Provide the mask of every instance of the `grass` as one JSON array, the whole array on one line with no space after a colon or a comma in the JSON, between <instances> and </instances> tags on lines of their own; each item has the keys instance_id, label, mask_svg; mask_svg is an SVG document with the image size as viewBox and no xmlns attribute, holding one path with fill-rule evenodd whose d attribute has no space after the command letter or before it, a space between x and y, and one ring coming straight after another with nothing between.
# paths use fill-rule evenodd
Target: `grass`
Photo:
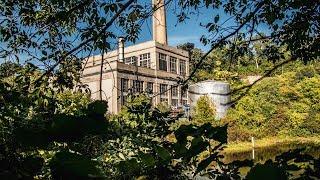
<instances>
[{"instance_id":1,"label":"grass","mask_svg":"<svg viewBox=\"0 0 320 180\"><path fill-rule=\"evenodd\" d=\"M290 145L294 144L301 145L306 145L311 144L316 146L320 146L320 136L315 136L317 137L274 137L255 140L255 149L263 148L281 145ZM251 151L252 149L252 143L250 142L235 142L227 145L227 146L224 150L225 153L235 153Z\"/></svg>"}]
</instances>

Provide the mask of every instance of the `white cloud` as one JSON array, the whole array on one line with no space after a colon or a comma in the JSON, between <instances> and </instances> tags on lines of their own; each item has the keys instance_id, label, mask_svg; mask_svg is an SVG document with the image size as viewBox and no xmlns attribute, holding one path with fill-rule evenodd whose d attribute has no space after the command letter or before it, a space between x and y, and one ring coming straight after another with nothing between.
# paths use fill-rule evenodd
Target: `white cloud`
<instances>
[{"instance_id":1,"label":"white cloud","mask_svg":"<svg viewBox=\"0 0 320 180\"><path fill-rule=\"evenodd\" d=\"M169 44L173 45L177 45L183 43L190 42L194 43L199 42L200 37L194 36L175 36L171 37L168 37L169 43Z\"/></svg>"}]
</instances>

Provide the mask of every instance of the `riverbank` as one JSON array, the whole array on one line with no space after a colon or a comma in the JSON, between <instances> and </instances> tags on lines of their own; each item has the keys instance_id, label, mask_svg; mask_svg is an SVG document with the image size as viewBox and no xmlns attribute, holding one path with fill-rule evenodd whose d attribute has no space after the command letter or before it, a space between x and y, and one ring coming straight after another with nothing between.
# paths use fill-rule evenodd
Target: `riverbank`
<instances>
[{"instance_id":1,"label":"riverbank","mask_svg":"<svg viewBox=\"0 0 320 180\"><path fill-rule=\"evenodd\" d=\"M308 146L309 145L320 146L320 136L316 136L314 137L277 137L267 138L256 140L255 141L255 149L260 149L282 145L280 146L291 145L304 145ZM252 149L252 143L250 142L235 142L228 144L226 148L224 150L225 153L237 153L251 151Z\"/></svg>"},{"instance_id":2,"label":"riverbank","mask_svg":"<svg viewBox=\"0 0 320 180\"><path fill-rule=\"evenodd\" d=\"M256 162L264 163L266 160L270 159L274 160L275 157L281 154L290 150L297 149L304 149L304 152L313 156L320 158L320 136L315 137L281 137L283 138L278 137L268 138L257 140L255 141L254 156L255 158L253 159L252 142L246 142L232 143L228 144L222 152L223 157L224 155L224 162L228 163L237 160L248 160L252 159Z\"/></svg>"}]
</instances>

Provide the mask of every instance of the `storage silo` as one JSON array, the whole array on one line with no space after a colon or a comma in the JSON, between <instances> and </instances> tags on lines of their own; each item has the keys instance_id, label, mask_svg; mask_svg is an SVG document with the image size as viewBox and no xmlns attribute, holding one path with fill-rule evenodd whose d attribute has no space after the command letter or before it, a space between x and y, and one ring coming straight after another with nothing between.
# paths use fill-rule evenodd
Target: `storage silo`
<instances>
[{"instance_id":1,"label":"storage silo","mask_svg":"<svg viewBox=\"0 0 320 180\"><path fill-rule=\"evenodd\" d=\"M196 106L197 100L202 96L207 95L210 97L216 108L216 113L217 111L216 118L219 119L225 117L228 109L230 106L231 98L230 91L230 87L229 83L219 81L211 80L207 80L205 81L199 82L195 84L189 86L189 94L191 109Z\"/></svg>"}]
</instances>

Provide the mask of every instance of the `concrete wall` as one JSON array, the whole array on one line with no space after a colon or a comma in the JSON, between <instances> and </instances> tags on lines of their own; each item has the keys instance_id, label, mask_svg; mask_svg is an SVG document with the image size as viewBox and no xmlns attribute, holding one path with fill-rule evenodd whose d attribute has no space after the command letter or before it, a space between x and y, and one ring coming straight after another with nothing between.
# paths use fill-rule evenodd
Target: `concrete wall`
<instances>
[{"instance_id":1,"label":"concrete wall","mask_svg":"<svg viewBox=\"0 0 320 180\"><path fill-rule=\"evenodd\" d=\"M133 80L139 80L144 82L144 87L146 87L146 83L150 82L154 83L154 94L160 94L160 84L167 84L169 88L174 85L177 85L177 81L188 77L189 71L189 63L188 52L172 47L160 44L154 41L150 41L148 42L142 43L127 47L124 50L125 54L125 58L135 56L139 57L139 55L146 53L150 53L150 61L151 67L149 68L126 64L117 60L118 56L117 51L112 51L104 55L105 58L103 68L103 80L102 84L104 93L103 92L104 99L108 100L109 110L112 113L118 113L121 107L121 78L130 80L132 86ZM92 96L93 99L99 99L99 86L101 62L101 54L96 56L93 56L87 59L87 63L84 69L82 80L82 82L89 85L91 92L95 92ZM169 65L170 56L177 58L177 73L173 73L165 71L159 70L159 65L158 58L160 52L167 55L168 67ZM179 60L184 60L186 63L186 76L180 75L179 68ZM156 104L160 103L160 96L156 96L154 99L154 103ZM170 91L168 91L168 101L171 103ZM188 98L183 98L184 102L188 100ZM178 101L181 103L181 97L179 97ZM181 92L177 92L181 96Z\"/></svg>"}]
</instances>

